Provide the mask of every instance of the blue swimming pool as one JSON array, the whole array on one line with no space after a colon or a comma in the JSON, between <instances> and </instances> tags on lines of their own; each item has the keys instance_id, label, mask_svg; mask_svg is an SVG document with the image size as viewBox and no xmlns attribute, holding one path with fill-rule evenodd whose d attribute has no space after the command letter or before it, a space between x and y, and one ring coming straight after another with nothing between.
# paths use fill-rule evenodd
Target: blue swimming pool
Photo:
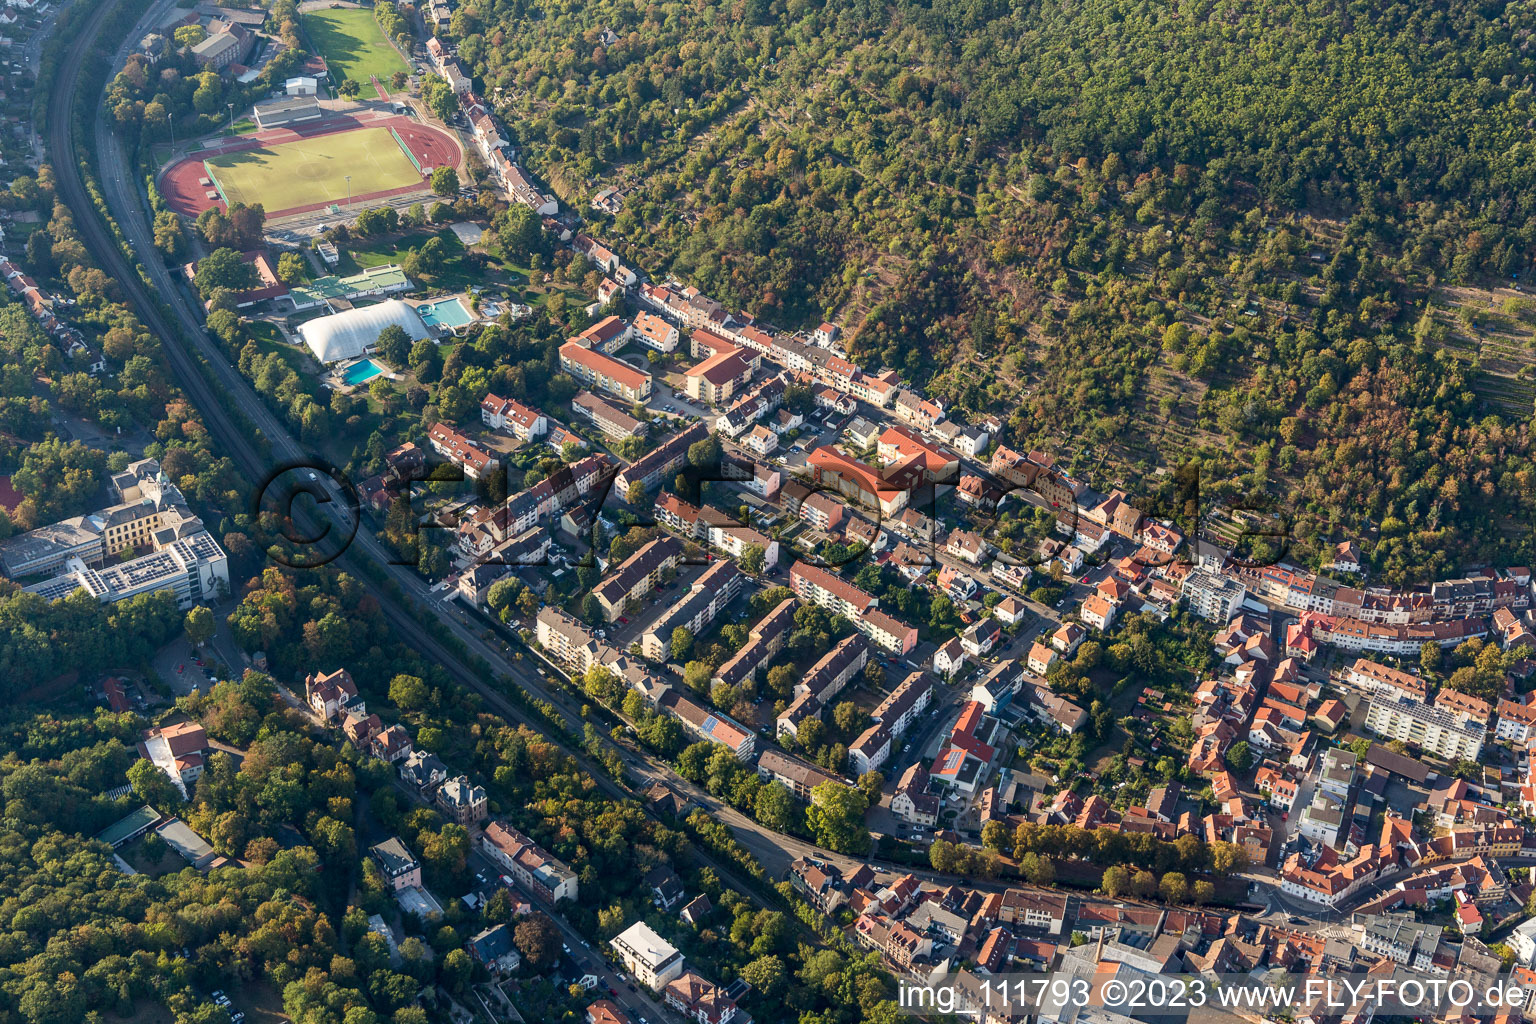
<instances>
[{"instance_id":1,"label":"blue swimming pool","mask_svg":"<svg viewBox=\"0 0 1536 1024\"><path fill-rule=\"evenodd\" d=\"M472 322L473 316L458 297L455 297L422 304L416 307L417 312L428 326L454 328L466 325Z\"/></svg>"},{"instance_id":2,"label":"blue swimming pool","mask_svg":"<svg viewBox=\"0 0 1536 1024\"><path fill-rule=\"evenodd\" d=\"M384 372L384 368L372 360L364 359L347 368L343 375L343 382L348 385L356 385L368 381Z\"/></svg>"}]
</instances>

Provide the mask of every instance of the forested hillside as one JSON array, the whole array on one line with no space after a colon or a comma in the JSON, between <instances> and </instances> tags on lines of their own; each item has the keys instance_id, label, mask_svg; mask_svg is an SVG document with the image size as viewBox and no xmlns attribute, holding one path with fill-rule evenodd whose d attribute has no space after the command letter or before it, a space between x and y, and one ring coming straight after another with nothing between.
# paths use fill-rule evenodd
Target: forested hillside
<instances>
[{"instance_id":1,"label":"forested hillside","mask_svg":"<svg viewBox=\"0 0 1536 1024\"><path fill-rule=\"evenodd\" d=\"M1536 148L1530 137L1534 13L1517 4L1109 2L1030 3L735 0L728 4L478 2L456 11L452 32L486 93L498 99L530 164L587 215L585 200L605 184L630 188L618 217L595 227L655 277L671 273L787 329L836 318L865 365L893 365L961 408L1011 413L1011 442L1054 447L1106 483L1202 457L1208 491L1250 491L1297 502L1317 530L1382 529L1381 567L1400 577L1446 546L1461 557L1517 557L1532 516L1530 448L1536 307L1512 289L1530 263Z\"/></svg>"}]
</instances>

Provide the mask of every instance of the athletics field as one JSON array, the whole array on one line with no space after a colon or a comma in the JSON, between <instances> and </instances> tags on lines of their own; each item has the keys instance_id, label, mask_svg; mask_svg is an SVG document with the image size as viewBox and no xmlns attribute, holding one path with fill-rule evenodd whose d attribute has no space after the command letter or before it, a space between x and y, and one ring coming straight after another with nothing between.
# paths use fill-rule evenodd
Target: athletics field
<instances>
[{"instance_id":1,"label":"athletics field","mask_svg":"<svg viewBox=\"0 0 1536 1024\"><path fill-rule=\"evenodd\" d=\"M343 131L208 157L202 163L229 203L262 204L268 212L346 201L350 193L355 198L421 184L422 175L388 127L367 127L352 131Z\"/></svg>"}]
</instances>

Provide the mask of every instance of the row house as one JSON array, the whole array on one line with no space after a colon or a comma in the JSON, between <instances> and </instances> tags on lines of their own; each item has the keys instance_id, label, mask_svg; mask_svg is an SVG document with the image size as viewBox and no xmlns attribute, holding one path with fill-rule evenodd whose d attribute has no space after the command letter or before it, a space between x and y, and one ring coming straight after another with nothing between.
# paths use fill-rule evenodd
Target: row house
<instances>
[{"instance_id":1,"label":"row house","mask_svg":"<svg viewBox=\"0 0 1536 1024\"><path fill-rule=\"evenodd\" d=\"M670 283L663 286L642 284L638 292L641 302L665 317L690 331L700 328L711 328L718 329L727 323L730 319L723 306L701 293L697 288L690 286L685 287Z\"/></svg>"},{"instance_id":2,"label":"row house","mask_svg":"<svg viewBox=\"0 0 1536 1024\"><path fill-rule=\"evenodd\" d=\"M548 902L557 902L565 899L576 900L579 890L579 882L576 874L565 864L545 851L525 835L500 821L494 821L487 825L480 837L480 849L491 860L499 865L526 889Z\"/></svg>"},{"instance_id":3,"label":"row house","mask_svg":"<svg viewBox=\"0 0 1536 1024\"><path fill-rule=\"evenodd\" d=\"M495 456L481 448L468 438L449 426L440 422L431 427L428 434L428 445L441 456L459 466L468 478L477 480L486 477L498 467L498 461Z\"/></svg>"},{"instance_id":4,"label":"row house","mask_svg":"<svg viewBox=\"0 0 1536 1024\"><path fill-rule=\"evenodd\" d=\"M876 950L901 970L910 972L915 961L931 956L934 940L919 933L902 922L879 918L867 913L857 919L854 928L856 938L867 947Z\"/></svg>"},{"instance_id":5,"label":"row house","mask_svg":"<svg viewBox=\"0 0 1536 1024\"><path fill-rule=\"evenodd\" d=\"M1350 858L1329 846L1291 854L1281 867L1281 888L1286 894L1334 909L1379 876L1382 866L1376 846L1367 844Z\"/></svg>"}]
</instances>

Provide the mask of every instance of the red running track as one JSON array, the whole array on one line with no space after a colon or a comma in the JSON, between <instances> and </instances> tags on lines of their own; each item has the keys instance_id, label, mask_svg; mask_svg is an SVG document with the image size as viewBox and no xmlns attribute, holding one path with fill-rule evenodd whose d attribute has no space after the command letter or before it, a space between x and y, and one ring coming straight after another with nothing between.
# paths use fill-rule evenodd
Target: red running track
<instances>
[{"instance_id":1,"label":"red running track","mask_svg":"<svg viewBox=\"0 0 1536 1024\"><path fill-rule=\"evenodd\" d=\"M366 128L393 128L405 142L422 167L452 166L462 171L463 153L457 142L445 133L406 116L364 113L335 117L317 123L268 130L244 136L225 145L198 151L173 164L161 173L158 186L168 206L180 214L194 217L209 208L227 210L222 199L209 199L206 194L211 189L198 183L206 174L202 162L210 157ZM421 183L353 196L353 205L428 190L425 177ZM330 202L319 202L280 210L266 210L266 217L273 219L323 210Z\"/></svg>"}]
</instances>

